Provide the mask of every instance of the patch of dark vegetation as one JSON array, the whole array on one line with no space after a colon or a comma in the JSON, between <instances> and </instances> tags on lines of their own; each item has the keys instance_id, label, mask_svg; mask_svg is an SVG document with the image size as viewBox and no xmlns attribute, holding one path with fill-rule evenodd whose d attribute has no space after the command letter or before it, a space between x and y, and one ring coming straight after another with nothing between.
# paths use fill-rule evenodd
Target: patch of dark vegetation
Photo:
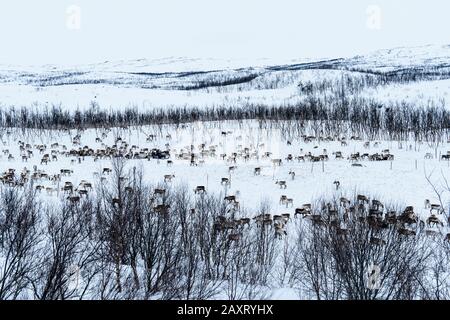
<instances>
[{"instance_id":1,"label":"patch of dark vegetation","mask_svg":"<svg viewBox=\"0 0 450 320\"><path fill-rule=\"evenodd\" d=\"M283 122L288 121L294 124L300 132L309 122L313 122L317 132L334 136L351 133L355 135L376 139L381 138L393 140L402 140L410 138L426 141L443 141L449 138L450 120L450 111L441 106L432 106L425 108L419 108L405 103L389 105L383 105L375 101L361 98L325 101L310 95L304 102L295 105L279 106L256 105L250 104L234 107L229 106L206 108L159 108L142 112L137 108L126 108L122 110L106 110L94 105L85 110L70 111L60 106L42 109L30 107L0 109L0 128L45 129L64 129L133 126L167 124L179 125L185 123L200 121L255 120L262 122L270 121L281 126Z\"/></svg>"}]
</instances>

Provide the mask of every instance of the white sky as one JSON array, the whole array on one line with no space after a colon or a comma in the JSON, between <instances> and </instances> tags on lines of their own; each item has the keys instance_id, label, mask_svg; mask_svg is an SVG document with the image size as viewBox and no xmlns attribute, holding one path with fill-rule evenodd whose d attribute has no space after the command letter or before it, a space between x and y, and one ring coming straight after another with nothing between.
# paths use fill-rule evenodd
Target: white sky
<instances>
[{"instance_id":1,"label":"white sky","mask_svg":"<svg viewBox=\"0 0 450 320\"><path fill-rule=\"evenodd\" d=\"M0 2L0 64L79 64L111 60L168 57L207 57L237 59L242 58L273 58L332 57L353 55L383 48L432 44L450 44L450 2L442 0L310 0L306 1L296 0L132 0L124 1L98 0L13 0ZM78 5L81 9L81 29L72 31L66 26L67 16L66 10L69 5ZM367 9L369 5L378 5L381 10L381 30L374 30L367 27Z\"/></svg>"}]
</instances>

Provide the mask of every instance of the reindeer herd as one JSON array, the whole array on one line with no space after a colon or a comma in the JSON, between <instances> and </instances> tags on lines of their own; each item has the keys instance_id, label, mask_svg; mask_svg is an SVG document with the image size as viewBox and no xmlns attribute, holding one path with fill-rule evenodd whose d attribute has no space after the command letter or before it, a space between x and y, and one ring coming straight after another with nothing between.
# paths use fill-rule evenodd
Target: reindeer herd
<instances>
[{"instance_id":1,"label":"reindeer herd","mask_svg":"<svg viewBox=\"0 0 450 320\"><path fill-rule=\"evenodd\" d=\"M442 219L443 206L425 202L425 208L430 209L430 215L422 221L410 205L402 212L387 211L381 202L358 194L356 203L352 203L345 198L340 198L340 205L336 207L329 203L319 208L307 204L294 208L295 198L282 194L278 205L291 212L258 215L253 217L233 218L240 213L239 194L227 194L234 180L240 177L235 175L240 164L257 163L249 173L257 180L267 168L276 168L304 162L348 161L354 166L361 166L360 161L394 161L394 155L379 142L364 142L360 137L302 136L296 142L305 148L298 148L297 153L290 152L284 157L267 150L266 142L255 142L252 137L235 134L231 131L223 131L217 137L203 137L201 143L182 144L174 139L171 133L146 134L144 145L130 142L112 129L106 128L96 131L96 137L92 144L82 144L88 134L80 129L75 135L70 137L70 143L53 142L49 144L31 144L21 140L16 141L18 153L11 152L4 140L2 153L5 160L12 163L18 157L25 165L22 170L14 168L7 168L0 177L0 181L5 185L22 187L30 182L38 193L44 191L50 196L63 194L68 201L75 204L94 191L94 183L85 179L75 185L72 178L76 172L83 169L86 162L99 162L103 168L98 172L94 172L93 176L101 181L105 181L112 172L111 166L106 166L107 161L117 157L132 161L146 161L166 165L161 171L170 169L175 164L187 167L202 167L210 162L222 164L228 175L221 178L213 189L225 189L224 199L232 218L219 217L214 226L215 232L226 232L230 230L229 241L238 241L241 235L241 231L253 221L258 228L273 228L276 238L283 238L287 233L286 226L292 218L301 217L311 221L313 225L334 227L337 233L345 237L346 231L345 225L351 218L367 224L376 229L395 227L401 235L412 236L417 232L410 226L429 227L427 234L436 235L436 228L444 226ZM320 143L332 143L336 146L347 147L349 140L362 146L363 150L350 152L346 156L343 150L334 150L330 153L326 148L319 148ZM288 190L289 180L296 180L296 172L291 168L286 178L280 177L273 182L280 191ZM201 196L207 193L207 185L196 185L193 190L194 195ZM175 178L175 173L160 174L165 184L170 184ZM170 208L157 204L154 209L161 213L170 213ZM234 143L232 150L226 150L225 141L229 135ZM288 148L293 148L293 138L286 141ZM378 152L366 152L368 148L382 148ZM165 189L155 189L155 195L164 194ZM333 181L337 191L340 187L341 181ZM450 160L450 151L440 158ZM382 239L375 237L373 243L382 243ZM432 158L428 152L424 158ZM304 150L308 145L312 151ZM31 169L26 166L33 163Z\"/></svg>"},{"instance_id":2,"label":"reindeer herd","mask_svg":"<svg viewBox=\"0 0 450 320\"><path fill-rule=\"evenodd\" d=\"M442 220L443 212L442 206L438 204L430 204L429 200L425 200L425 209L429 209L429 216L423 221L411 205L401 211L385 208L384 204L378 200L369 198L368 196L359 194L353 201L341 196L338 201L321 203L316 206L308 203L294 209L294 214L288 213L274 214L264 213L250 217L235 218L236 211L232 210L232 216L219 215L213 225L214 232L226 234L229 241L239 241L248 228L253 224L258 228L274 231L275 239L281 239L287 235L287 226L293 218L296 221L309 221L313 227L328 228L334 232L336 236L345 242L353 224L365 224L371 229L370 244L375 245L385 245L386 241L383 236L385 230L395 230L398 234L406 238L416 236L418 232L425 232L426 236L437 237L442 236L444 240L450 241L450 233L443 235L444 225ZM234 196L228 196L223 200L230 203L236 200ZM280 200L280 204L284 204L288 199L283 195Z\"/></svg>"}]
</instances>

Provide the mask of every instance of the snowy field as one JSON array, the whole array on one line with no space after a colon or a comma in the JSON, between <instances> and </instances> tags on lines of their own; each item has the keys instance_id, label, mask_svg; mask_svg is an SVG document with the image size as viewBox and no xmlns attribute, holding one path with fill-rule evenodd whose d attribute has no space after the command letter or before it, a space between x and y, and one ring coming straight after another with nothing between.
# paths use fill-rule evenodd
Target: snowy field
<instances>
[{"instance_id":1,"label":"snowy field","mask_svg":"<svg viewBox=\"0 0 450 320\"><path fill-rule=\"evenodd\" d=\"M351 140L347 137L346 142L313 140L308 142L283 138L280 129L260 129L255 121L239 125L233 122L223 123L189 124L177 129L171 126L122 129L74 131L68 132L50 132L14 137L14 132L2 136L2 154L0 161L1 170L15 169L18 174L25 168L32 172L36 169L51 176L60 173L62 168L74 171L70 176L62 176L59 184L46 178L34 181L35 185L50 189L42 191L42 197L49 198L68 195L58 190L69 180L75 187L83 180L93 183L102 175L104 168L111 168L111 158L69 155L70 151L86 147L96 151L126 144L125 155L133 145L132 154L145 149L170 150L172 164L168 165L167 160L127 159L128 168L143 167L146 181L156 183L164 183L164 175L175 175L169 185L187 184L192 190L197 186L205 186L208 192L237 195L241 206L250 209L257 208L263 199L269 201L274 214L294 213L294 209L323 196L350 197L357 193L375 195L381 201L389 201L403 206L412 205L425 221L430 209L424 210L424 200L428 199L433 203L442 203L448 212L450 196L446 183L450 169L450 161L440 159L450 151L450 143L435 145L424 143L407 142ZM352 153L383 154L388 149L394 160L374 161L364 158L357 161L348 160ZM18 141L29 144L33 153L28 159L23 160ZM306 159L300 161L295 158L309 154L313 156L327 155L329 160L314 162ZM287 207L278 203L282 194L293 199L293 204ZM55 155L56 159L41 163L44 154ZM287 187L282 189L275 183L279 180L286 181ZM221 184L222 178L229 178L231 185ZM273 159L282 159L282 165L274 165ZM36 146L45 145L46 149L40 153ZM73 144L73 137L80 134L80 140ZM255 168L261 168L261 175L254 175ZM191 154L195 155L195 165L191 165ZM336 159L336 152L342 152L342 158ZM340 182L339 189L334 185L335 180ZM233 160L233 153L237 154L236 161ZM148 135L155 135L149 142ZM118 136L123 142L116 143ZM296 173L293 180L290 172ZM290 154L294 159L288 160ZM184 153L184 159L179 158Z\"/></svg>"}]
</instances>

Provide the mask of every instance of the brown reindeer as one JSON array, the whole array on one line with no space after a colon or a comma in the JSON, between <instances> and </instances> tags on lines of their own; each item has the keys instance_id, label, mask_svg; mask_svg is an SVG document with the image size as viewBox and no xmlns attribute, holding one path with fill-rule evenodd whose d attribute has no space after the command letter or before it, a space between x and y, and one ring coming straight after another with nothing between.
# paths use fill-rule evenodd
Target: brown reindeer
<instances>
[{"instance_id":1,"label":"brown reindeer","mask_svg":"<svg viewBox=\"0 0 450 320\"><path fill-rule=\"evenodd\" d=\"M296 175L294 171L290 170L289 173L290 177L291 175L291 180L294 180L295 179L295 175Z\"/></svg>"},{"instance_id":2,"label":"brown reindeer","mask_svg":"<svg viewBox=\"0 0 450 320\"><path fill-rule=\"evenodd\" d=\"M443 227L444 225L436 215L432 214L431 216L426 219L426 222L429 227L433 226L440 225Z\"/></svg>"},{"instance_id":3,"label":"brown reindeer","mask_svg":"<svg viewBox=\"0 0 450 320\"><path fill-rule=\"evenodd\" d=\"M434 210L435 211L439 214L442 214L443 210L441 205L439 204L431 204L430 207L430 212L431 214Z\"/></svg>"},{"instance_id":4,"label":"brown reindeer","mask_svg":"<svg viewBox=\"0 0 450 320\"><path fill-rule=\"evenodd\" d=\"M157 213L158 213L162 215L167 215L169 213L170 205L160 204L153 207L153 210Z\"/></svg>"},{"instance_id":5,"label":"brown reindeer","mask_svg":"<svg viewBox=\"0 0 450 320\"><path fill-rule=\"evenodd\" d=\"M272 159L271 161L274 166L281 166L282 164L282 160L280 159Z\"/></svg>"},{"instance_id":6,"label":"brown reindeer","mask_svg":"<svg viewBox=\"0 0 450 320\"><path fill-rule=\"evenodd\" d=\"M338 190L340 186L340 181L336 180L332 183L336 185L335 186L336 190Z\"/></svg>"},{"instance_id":7,"label":"brown reindeer","mask_svg":"<svg viewBox=\"0 0 450 320\"><path fill-rule=\"evenodd\" d=\"M194 190L195 194L200 193L206 193L206 189L205 186L197 186Z\"/></svg>"},{"instance_id":8,"label":"brown reindeer","mask_svg":"<svg viewBox=\"0 0 450 320\"><path fill-rule=\"evenodd\" d=\"M87 196L88 194L88 190L84 189L80 189L78 190L77 190L80 196Z\"/></svg>"},{"instance_id":9,"label":"brown reindeer","mask_svg":"<svg viewBox=\"0 0 450 320\"><path fill-rule=\"evenodd\" d=\"M344 207L345 208L350 205L351 201L344 197L341 197L340 200L340 206Z\"/></svg>"},{"instance_id":10,"label":"brown reindeer","mask_svg":"<svg viewBox=\"0 0 450 320\"><path fill-rule=\"evenodd\" d=\"M390 224L395 224L397 222L397 218L396 213L395 211L390 211L385 214L385 221Z\"/></svg>"},{"instance_id":11,"label":"brown reindeer","mask_svg":"<svg viewBox=\"0 0 450 320\"><path fill-rule=\"evenodd\" d=\"M357 195L357 201L363 203L369 203L369 198L367 196L363 195Z\"/></svg>"},{"instance_id":12,"label":"brown reindeer","mask_svg":"<svg viewBox=\"0 0 450 320\"><path fill-rule=\"evenodd\" d=\"M175 175L171 174L169 175L164 175L164 181L167 182L171 182L174 177L175 179Z\"/></svg>"},{"instance_id":13,"label":"brown reindeer","mask_svg":"<svg viewBox=\"0 0 450 320\"><path fill-rule=\"evenodd\" d=\"M280 186L280 189L286 189L287 187L286 181L282 181L278 180L274 183L277 184Z\"/></svg>"},{"instance_id":14,"label":"brown reindeer","mask_svg":"<svg viewBox=\"0 0 450 320\"><path fill-rule=\"evenodd\" d=\"M310 212L304 208L296 208L295 210L294 217L297 217L297 215L302 215L303 217L303 218L308 215L310 214Z\"/></svg>"},{"instance_id":15,"label":"brown reindeer","mask_svg":"<svg viewBox=\"0 0 450 320\"><path fill-rule=\"evenodd\" d=\"M236 166L229 166L228 171L230 172L228 173L232 173L238 168Z\"/></svg>"},{"instance_id":16,"label":"brown reindeer","mask_svg":"<svg viewBox=\"0 0 450 320\"><path fill-rule=\"evenodd\" d=\"M224 199L225 201L229 202L229 203L237 201L236 200L236 196L234 195L228 195L230 196L225 196Z\"/></svg>"}]
</instances>

